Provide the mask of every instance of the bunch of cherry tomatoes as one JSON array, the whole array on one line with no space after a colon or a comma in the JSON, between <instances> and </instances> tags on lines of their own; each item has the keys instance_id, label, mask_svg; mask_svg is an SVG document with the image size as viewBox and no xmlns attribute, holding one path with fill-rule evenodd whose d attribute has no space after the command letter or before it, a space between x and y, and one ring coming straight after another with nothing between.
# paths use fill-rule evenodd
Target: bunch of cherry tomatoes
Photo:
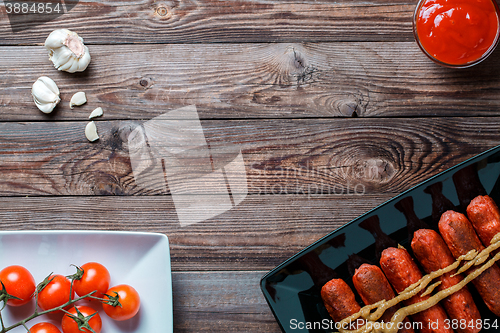
<instances>
[{"instance_id":1,"label":"bunch of cherry tomatoes","mask_svg":"<svg viewBox=\"0 0 500 333\"><path fill-rule=\"evenodd\" d=\"M36 299L36 311L28 320L50 312L63 312L61 327L63 333L101 333L102 321L99 312L87 305L78 305L76 300L95 300L101 302L103 311L111 318L118 321L128 320L138 313L140 306L140 296L133 287L123 284L109 288L110 282L110 273L101 263L90 262L80 266L76 266L77 272L73 275L67 277L59 274L51 274L44 281L37 285L31 273L25 268L18 265L8 266L0 271L0 298L6 305L15 307L27 304L34 298ZM41 322L29 328L29 333L62 333L57 326L48 322ZM27 329L25 321L9 327L3 327L3 321L0 332L6 332L16 326L24 325Z\"/></svg>"}]
</instances>

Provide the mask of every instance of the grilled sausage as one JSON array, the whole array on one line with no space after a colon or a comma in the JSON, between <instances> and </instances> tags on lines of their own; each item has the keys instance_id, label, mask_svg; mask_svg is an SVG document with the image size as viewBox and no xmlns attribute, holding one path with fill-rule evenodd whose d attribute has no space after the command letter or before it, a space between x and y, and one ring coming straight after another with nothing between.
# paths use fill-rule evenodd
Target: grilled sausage
<instances>
[{"instance_id":1,"label":"grilled sausage","mask_svg":"<svg viewBox=\"0 0 500 333\"><path fill-rule=\"evenodd\" d=\"M490 196L478 196L470 202L467 208L467 215L482 243L486 246L490 245L492 239L500 230L500 212L496 204Z\"/></svg>"},{"instance_id":2,"label":"grilled sausage","mask_svg":"<svg viewBox=\"0 0 500 333\"><path fill-rule=\"evenodd\" d=\"M388 248L382 252L380 263L381 267L387 278L397 292L399 293L422 278L422 274L417 266L407 251L402 248ZM439 303L429 308L420 312L416 313L411 316L414 322L418 322L422 325L420 329L420 333L453 333L452 329L445 325L448 320L448 316ZM431 296L421 296L422 291L404 302L407 305L418 303L429 298Z\"/></svg>"},{"instance_id":3,"label":"grilled sausage","mask_svg":"<svg viewBox=\"0 0 500 333\"><path fill-rule=\"evenodd\" d=\"M414 255L420 263L424 270L428 273L444 268L454 263L455 260L443 239L436 231L428 229L421 229L415 232L411 245ZM477 323L481 318L479 311L466 285L465 287L442 300L442 304L450 318L458 320L458 322L473 323ZM451 276L457 271L451 271L441 276L439 279L442 283L438 286L438 290L442 290L455 285L463 279L460 275ZM462 333L476 333L481 329L480 325L461 325L457 328L457 332Z\"/></svg>"},{"instance_id":4,"label":"grilled sausage","mask_svg":"<svg viewBox=\"0 0 500 333\"><path fill-rule=\"evenodd\" d=\"M343 279L332 279L323 286L321 290L321 296L328 312L334 321L338 322L360 311L361 308L355 299L355 296L352 290Z\"/></svg>"},{"instance_id":5,"label":"grilled sausage","mask_svg":"<svg viewBox=\"0 0 500 333\"><path fill-rule=\"evenodd\" d=\"M471 250L475 250L480 251L484 249L483 245L475 232L473 227L467 218L463 214L452 211L447 211L442 216L439 223L439 230L450 251L455 258L465 254ZM497 265L493 265L477 277L471 281L490 310L499 317L500 315L500 269ZM469 271L473 271L479 267L472 267Z\"/></svg>"},{"instance_id":6,"label":"grilled sausage","mask_svg":"<svg viewBox=\"0 0 500 333\"><path fill-rule=\"evenodd\" d=\"M389 282L382 271L378 266L367 264L363 264L354 272L353 279L354 286L363 301L366 305L372 304L382 300L389 300L395 297L395 294ZM380 320L383 322L390 322L393 315L399 308L399 304L386 310ZM411 327L411 325L405 325L397 332L404 333L413 333L414 331ZM405 322L408 322L408 318L405 318Z\"/></svg>"}]
</instances>

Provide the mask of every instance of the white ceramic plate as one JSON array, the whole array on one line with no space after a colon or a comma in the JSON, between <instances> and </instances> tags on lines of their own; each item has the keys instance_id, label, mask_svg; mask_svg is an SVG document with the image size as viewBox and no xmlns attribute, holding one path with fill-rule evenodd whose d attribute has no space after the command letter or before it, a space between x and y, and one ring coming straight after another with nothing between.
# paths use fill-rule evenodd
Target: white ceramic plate
<instances>
[{"instance_id":1,"label":"white ceramic plate","mask_svg":"<svg viewBox=\"0 0 500 333\"><path fill-rule=\"evenodd\" d=\"M120 322L113 321L103 312L100 303L95 307L101 315L103 323L103 333L161 332L173 333L172 288L169 245L166 235L151 233L86 231L0 231L0 269L15 264L24 266L31 272L38 283L51 273L69 275L75 273L75 268L71 264L80 265L94 260L107 267L111 276L111 285L128 284L134 287L141 296L141 307L139 313L132 319ZM7 307L1 312L6 326L29 316L34 310L34 300L28 304L17 308ZM27 324L28 328L40 321L48 321L59 325L57 316L43 316L34 319ZM9 332L27 332L22 326Z\"/></svg>"}]
</instances>

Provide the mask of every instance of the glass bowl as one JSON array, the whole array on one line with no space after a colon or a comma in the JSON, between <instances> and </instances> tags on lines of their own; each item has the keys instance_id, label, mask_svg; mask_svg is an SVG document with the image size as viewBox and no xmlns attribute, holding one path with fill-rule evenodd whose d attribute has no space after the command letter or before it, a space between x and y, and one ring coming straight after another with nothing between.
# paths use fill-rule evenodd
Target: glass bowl
<instances>
[{"instance_id":1,"label":"glass bowl","mask_svg":"<svg viewBox=\"0 0 500 333\"><path fill-rule=\"evenodd\" d=\"M439 65L451 68L467 68L476 65L484 60L494 51L500 40L500 10L496 1L494 0L490 0L495 12L496 22L496 32L494 38L491 43L487 44L487 48L483 53L479 53L475 58L462 62L453 62L444 60L436 53L429 52L423 41L426 36L420 36L417 23L419 20L420 15L423 6L428 4L431 2L435 2L438 0L419 0L413 15L413 32L415 40L420 48L426 56ZM448 35L444 35L440 36L443 40L443 45L450 45L450 42L454 40ZM451 36L460 34L460 30L449 29ZM457 2L457 8L461 0L449 0L446 2L450 3ZM438 25L443 21L441 20L433 20L433 25L438 21ZM451 24L455 24L455 21L451 18L449 18ZM494 27L491 27L490 32L492 34ZM442 0L440 1L444 2L446 1ZM445 19L448 18L444 16Z\"/></svg>"}]
</instances>

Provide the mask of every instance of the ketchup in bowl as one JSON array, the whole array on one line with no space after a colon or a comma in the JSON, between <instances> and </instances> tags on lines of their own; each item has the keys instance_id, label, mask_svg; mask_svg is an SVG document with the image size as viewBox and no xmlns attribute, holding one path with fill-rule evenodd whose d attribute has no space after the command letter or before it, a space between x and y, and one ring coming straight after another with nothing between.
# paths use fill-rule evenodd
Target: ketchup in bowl
<instances>
[{"instance_id":1,"label":"ketchup in bowl","mask_svg":"<svg viewBox=\"0 0 500 333\"><path fill-rule=\"evenodd\" d=\"M499 9L495 0L420 0L415 11L413 22L413 31L418 44L425 54L437 63L446 66L460 68L469 67L485 59L495 48L498 42L500 30Z\"/></svg>"}]
</instances>

